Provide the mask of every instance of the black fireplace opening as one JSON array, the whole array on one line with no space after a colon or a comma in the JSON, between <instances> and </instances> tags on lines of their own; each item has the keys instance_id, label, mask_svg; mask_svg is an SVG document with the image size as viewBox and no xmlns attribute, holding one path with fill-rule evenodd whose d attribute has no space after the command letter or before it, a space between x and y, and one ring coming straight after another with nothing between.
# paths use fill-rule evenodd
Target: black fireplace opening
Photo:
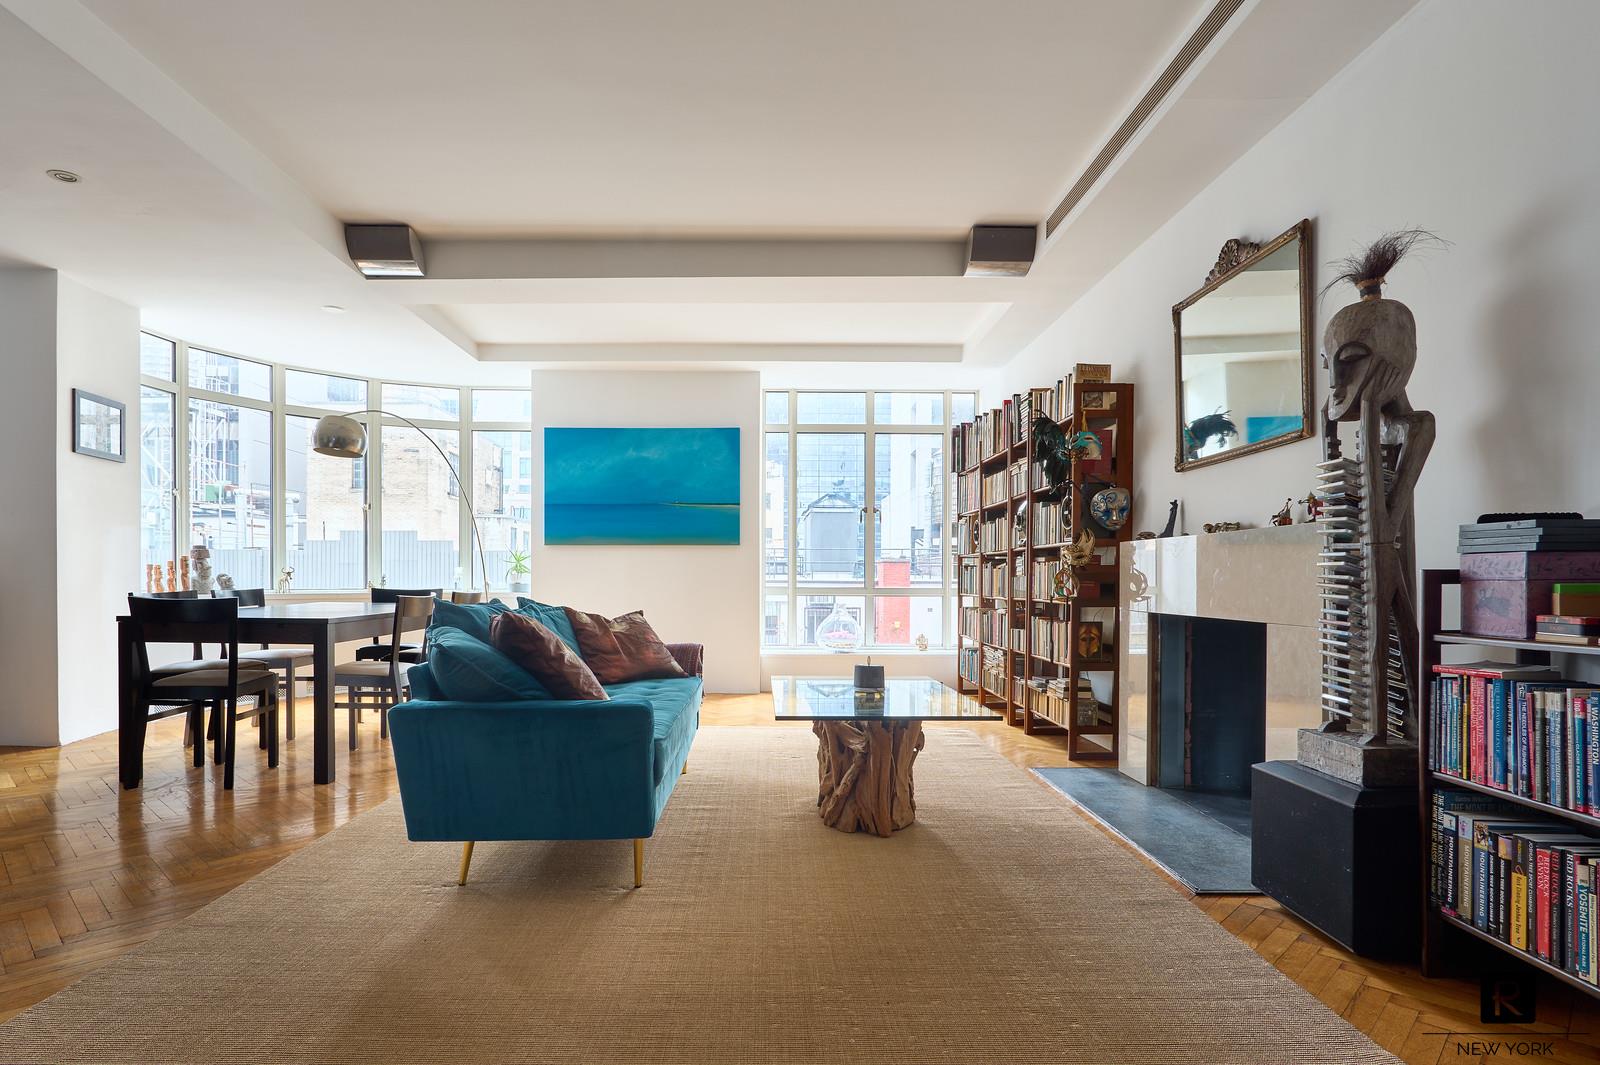
<instances>
[{"instance_id":1,"label":"black fireplace opening","mask_svg":"<svg viewBox=\"0 0 1600 1065\"><path fill-rule=\"evenodd\" d=\"M1251 788L1251 766L1265 760L1266 728L1266 624L1176 615L1157 615L1157 653L1152 704L1157 716L1152 728L1154 783L1159 787L1216 796L1248 798Z\"/></svg>"}]
</instances>

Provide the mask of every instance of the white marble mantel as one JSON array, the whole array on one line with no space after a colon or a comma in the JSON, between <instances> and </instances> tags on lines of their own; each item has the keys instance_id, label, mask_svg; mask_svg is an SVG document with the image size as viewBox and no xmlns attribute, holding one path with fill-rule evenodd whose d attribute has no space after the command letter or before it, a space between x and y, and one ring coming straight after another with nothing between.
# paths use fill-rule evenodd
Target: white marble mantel
<instances>
[{"instance_id":1,"label":"white marble mantel","mask_svg":"<svg viewBox=\"0 0 1600 1065\"><path fill-rule=\"evenodd\" d=\"M1316 565L1322 541L1319 528L1307 524L1137 541L1124 544L1119 556L1120 769L1142 783L1150 783L1151 669L1148 641L1151 614L1168 614L1255 622L1267 625L1267 759L1295 758L1296 730L1320 723L1316 625L1319 608Z\"/></svg>"}]
</instances>

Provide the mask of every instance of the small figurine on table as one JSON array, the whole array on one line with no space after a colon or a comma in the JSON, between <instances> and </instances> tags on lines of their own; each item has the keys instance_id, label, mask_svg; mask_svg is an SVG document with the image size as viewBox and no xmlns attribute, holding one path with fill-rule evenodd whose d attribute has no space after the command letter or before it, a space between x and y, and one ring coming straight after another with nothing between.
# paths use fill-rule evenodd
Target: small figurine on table
<instances>
[{"instance_id":1,"label":"small figurine on table","mask_svg":"<svg viewBox=\"0 0 1600 1065\"><path fill-rule=\"evenodd\" d=\"M1301 501L1305 507L1305 514L1304 523L1313 523L1320 519L1324 503L1314 491L1309 493L1307 497Z\"/></svg>"},{"instance_id":2,"label":"small figurine on table","mask_svg":"<svg viewBox=\"0 0 1600 1065\"><path fill-rule=\"evenodd\" d=\"M1273 526L1288 526L1293 524L1292 511L1292 507L1293 503L1292 499L1286 498L1285 502L1278 512L1271 517L1270 521Z\"/></svg>"},{"instance_id":3,"label":"small figurine on table","mask_svg":"<svg viewBox=\"0 0 1600 1065\"><path fill-rule=\"evenodd\" d=\"M279 594L288 594L291 590L292 582L295 571L293 567L285 567L282 571L277 586L277 590Z\"/></svg>"}]
</instances>

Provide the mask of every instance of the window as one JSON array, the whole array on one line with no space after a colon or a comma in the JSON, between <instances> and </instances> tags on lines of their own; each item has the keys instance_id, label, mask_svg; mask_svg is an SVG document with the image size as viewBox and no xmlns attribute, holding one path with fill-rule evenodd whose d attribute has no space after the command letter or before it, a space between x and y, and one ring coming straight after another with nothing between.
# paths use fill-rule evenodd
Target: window
<instances>
[{"instance_id":1,"label":"window","mask_svg":"<svg viewBox=\"0 0 1600 1065\"><path fill-rule=\"evenodd\" d=\"M837 392L773 392L764 394L763 591L763 644L768 647L814 647L820 624L840 606L861 626L866 647L947 647L950 641L953 575L946 551L953 477L946 468L945 446L954 415L975 410L975 394L934 391Z\"/></svg>"},{"instance_id":2,"label":"window","mask_svg":"<svg viewBox=\"0 0 1600 1065\"><path fill-rule=\"evenodd\" d=\"M188 443L190 543L210 547L213 574L231 576L237 588L271 588L272 508L272 418L270 412L249 407L191 398L188 405L187 434Z\"/></svg>"},{"instance_id":3,"label":"window","mask_svg":"<svg viewBox=\"0 0 1600 1065\"><path fill-rule=\"evenodd\" d=\"M472 415L475 422L515 422L527 425L532 423L532 403L530 390L494 389L474 389L472 393Z\"/></svg>"},{"instance_id":4,"label":"window","mask_svg":"<svg viewBox=\"0 0 1600 1065\"><path fill-rule=\"evenodd\" d=\"M404 384L384 384L382 391L383 401L381 405L386 412L419 421L439 420L444 421L458 421L460 414L460 394L458 389Z\"/></svg>"},{"instance_id":5,"label":"window","mask_svg":"<svg viewBox=\"0 0 1600 1065\"><path fill-rule=\"evenodd\" d=\"M168 382L175 380L176 352L175 342L147 333L140 333L140 371L142 375L155 378Z\"/></svg>"},{"instance_id":6,"label":"window","mask_svg":"<svg viewBox=\"0 0 1600 1065\"><path fill-rule=\"evenodd\" d=\"M460 470L459 431L436 429L419 430L406 426L386 423L381 430L382 583L387 586L407 588L449 588L470 586L459 558L462 514L453 470ZM447 467L440 451L451 460Z\"/></svg>"},{"instance_id":7,"label":"window","mask_svg":"<svg viewBox=\"0 0 1600 1065\"><path fill-rule=\"evenodd\" d=\"M280 366L141 331L140 342L141 555L143 562L165 564L199 543L211 548L213 573L230 575L238 587L275 589L283 569L293 569L294 591L353 590L386 580L391 586L482 587L470 534L473 515L483 530L491 587L506 588L511 552L528 550L532 522L531 391L512 388L469 389L393 382ZM392 418L380 429L369 415L371 438L366 457L354 461L315 454L309 443L316 419L332 411L355 412L381 405L419 423L420 430ZM469 471L466 486L476 509L471 517L452 471ZM432 447L435 441L449 454L448 465ZM142 567L131 586L145 584Z\"/></svg>"},{"instance_id":8,"label":"window","mask_svg":"<svg viewBox=\"0 0 1600 1065\"><path fill-rule=\"evenodd\" d=\"M316 454L309 446L316 418L289 415L285 420L284 477L285 565L294 569L294 584L307 589L360 589L366 586L366 540L365 457L354 461Z\"/></svg>"},{"instance_id":9,"label":"window","mask_svg":"<svg viewBox=\"0 0 1600 1065\"><path fill-rule=\"evenodd\" d=\"M176 557L177 492L175 483L176 459L176 397L168 391L146 386L140 389L140 462L141 476L140 525L142 565L164 564Z\"/></svg>"},{"instance_id":10,"label":"window","mask_svg":"<svg viewBox=\"0 0 1600 1065\"><path fill-rule=\"evenodd\" d=\"M473 473L471 493L491 585L495 587L509 586L513 552L526 555L530 546L531 484L525 475L518 474L528 468L532 444L532 431L480 431L473 434ZM476 553L471 553L472 586L480 585Z\"/></svg>"},{"instance_id":11,"label":"window","mask_svg":"<svg viewBox=\"0 0 1600 1065\"><path fill-rule=\"evenodd\" d=\"M363 380L286 368L284 378L285 403L290 406L303 406L345 411L361 410L367 407L367 382Z\"/></svg>"},{"instance_id":12,"label":"window","mask_svg":"<svg viewBox=\"0 0 1600 1065\"><path fill-rule=\"evenodd\" d=\"M272 395L272 368L266 364L191 347L188 351L188 382L190 387L244 398L270 402Z\"/></svg>"}]
</instances>

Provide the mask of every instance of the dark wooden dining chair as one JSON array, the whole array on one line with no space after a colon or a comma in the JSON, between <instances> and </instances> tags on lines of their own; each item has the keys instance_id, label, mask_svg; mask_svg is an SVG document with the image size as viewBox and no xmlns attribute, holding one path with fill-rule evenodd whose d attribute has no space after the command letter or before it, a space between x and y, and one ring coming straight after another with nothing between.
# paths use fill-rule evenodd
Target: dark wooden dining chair
<instances>
[{"instance_id":1,"label":"dark wooden dining chair","mask_svg":"<svg viewBox=\"0 0 1600 1065\"><path fill-rule=\"evenodd\" d=\"M204 712L209 706L216 726L214 760L224 765L224 789L233 788L237 719L265 717L269 769L278 765L278 676L263 665L238 660L238 602L233 599L166 599L130 594L129 601L133 640L137 651L136 674L137 725L135 735L124 738L142 753L149 721L182 714L188 715L190 733L194 738L194 765L204 765ZM152 670L149 662L147 630L158 629L163 640L221 644L226 660L224 666L176 673ZM253 706L240 709L240 698L254 698Z\"/></svg>"},{"instance_id":2,"label":"dark wooden dining chair","mask_svg":"<svg viewBox=\"0 0 1600 1065\"><path fill-rule=\"evenodd\" d=\"M449 602L456 604L481 604L487 599L483 591L470 591L454 590L449 593Z\"/></svg>"},{"instance_id":3,"label":"dark wooden dining chair","mask_svg":"<svg viewBox=\"0 0 1600 1065\"><path fill-rule=\"evenodd\" d=\"M369 705L378 710L380 719L380 739L388 736L387 710L405 698L408 690L407 674L414 662L406 662L402 656L401 635L408 621L431 619L436 599L431 593L413 596L403 595L397 598L391 642L384 645L391 653L386 661L356 660L338 664L334 671L334 686L346 688L346 701L335 703L335 707L347 709L349 714L349 750L358 750L358 726L360 711ZM424 647L418 646L419 654L425 654Z\"/></svg>"},{"instance_id":4,"label":"dark wooden dining chair","mask_svg":"<svg viewBox=\"0 0 1600 1065\"><path fill-rule=\"evenodd\" d=\"M284 710L285 717L283 735L285 740L295 739L295 722L297 671L301 669L311 670L314 660L312 648L304 646L273 647L263 643L258 649L239 651L241 663L256 662L276 671L282 671L285 691ZM265 606L265 589L235 589L220 589L215 593L219 597L231 597L237 600L240 608Z\"/></svg>"},{"instance_id":5,"label":"dark wooden dining chair","mask_svg":"<svg viewBox=\"0 0 1600 1065\"><path fill-rule=\"evenodd\" d=\"M443 589L401 589L374 587L370 589L370 600L373 604L396 602L403 597L440 597ZM376 636L370 645L359 647L355 654L356 660L384 662L391 658L390 646ZM399 646L400 661L410 663L421 661L422 655L421 645L401 642ZM400 638L396 632L395 640Z\"/></svg>"}]
</instances>

